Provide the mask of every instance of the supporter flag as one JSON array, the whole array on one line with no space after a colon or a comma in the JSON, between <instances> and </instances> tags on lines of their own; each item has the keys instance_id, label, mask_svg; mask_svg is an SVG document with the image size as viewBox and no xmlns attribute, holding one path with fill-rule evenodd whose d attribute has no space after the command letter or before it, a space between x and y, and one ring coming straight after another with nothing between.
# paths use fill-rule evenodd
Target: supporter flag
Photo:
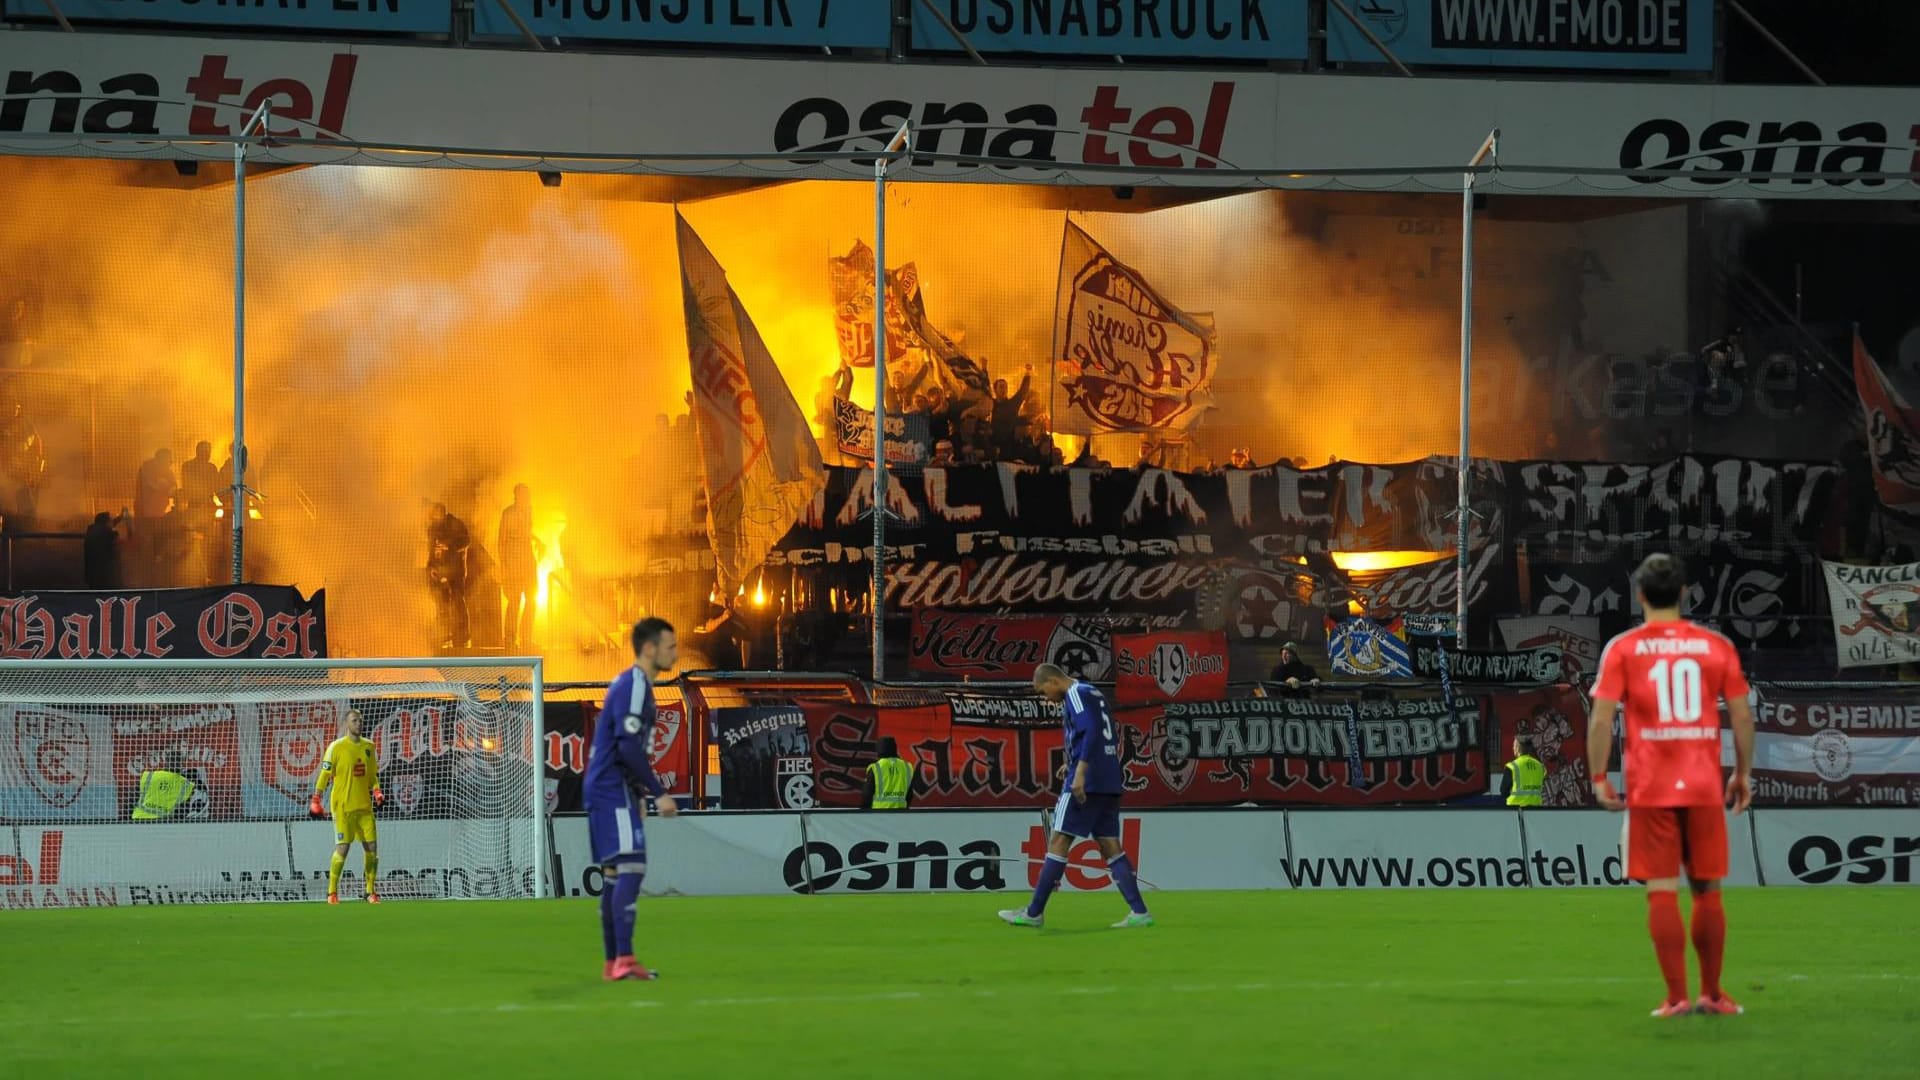
<instances>
[{"instance_id":1,"label":"supporter flag","mask_svg":"<svg viewBox=\"0 0 1920 1080\"><path fill-rule=\"evenodd\" d=\"M989 380L986 372L928 319L916 265L910 263L887 272L887 346L890 361L904 357L909 350L922 350L955 396L964 402L989 393ZM850 366L871 367L875 362L873 322L874 252L858 240L846 256L829 257L829 277L841 356Z\"/></svg>"},{"instance_id":2,"label":"supporter flag","mask_svg":"<svg viewBox=\"0 0 1920 1080\"><path fill-rule=\"evenodd\" d=\"M693 411L707 491L709 527L722 595L729 595L750 571L759 565L825 484L825 470L809 424L720 265L684 218L676 216L693 395Z\"/></svg>"},{"instance_id":3,"label":"supporter flag","mask_svg":"<svg viewBox=\"0 0 1920 1080\"><path fill-rule=\"evenodd\" d=\"M1867 432L1876 488L1881 501L1888 509L1920 515L1920 435L1920 415L1889 382L1856 333L1853 345L1855 378Z\"/></svg>"},{"instance_id":4,"label":"supporter flag","mask_svg":"<svg viewBox=\"0 0 1920 1080\"><path fill-rule=\"evenodd\" d=\"M1365 617L1338 619L1329 616L1326 621L1328 648L1332 669L1336 674L1374 678L1407 678L1412 676L1411 657L1403 622L1400 618L1383 621Z\"/></svg>"},{"instance_id":5,"label":"supporter flag","mask_svg":"<svg viewBox=\"0 0 1920 1080\"><path fill-rule=\"evenodd\" d=\"M874 312L875 260L873 250L862 241L856 241L848 255L828 258L828 272L841 358L852 367L871 367L875 362ZM900 357L911 344L894 280L901 271L890 271L887 304L888 352L891 357Z\"/></svg>"},{"instance_id":6,"label":"supporter flag","mask_svg":"<svg viewBox=\"0 0 1920 1080\"><path fill-rule=\"evenodd\" d=\"M1066 226L1056 297L1055 360L1066 403L1053 418L1057 433L1088 435L1119 431L1186 430L1212 405L1211 387L1217 362L1215 328L1210 314L1188 314L1169 303L1136 271L1122 264L1070 220Z\"/></svg>"}]
</instances>

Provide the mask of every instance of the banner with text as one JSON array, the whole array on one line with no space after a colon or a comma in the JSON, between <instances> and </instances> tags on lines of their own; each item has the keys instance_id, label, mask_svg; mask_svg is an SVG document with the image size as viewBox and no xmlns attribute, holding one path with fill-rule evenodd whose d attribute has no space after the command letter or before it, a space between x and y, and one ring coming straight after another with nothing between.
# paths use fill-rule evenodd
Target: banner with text
<instances>
[{"instance_id":1,"label":"banner with text","mask_svg":"<svg viewBox=\"0 0 1920 1080\"><path fill-rule=\"evenodd\" d=\"M711 713L715 745L719 748L724 805L729 809L807 809L815 804L815 781L806 714L797 707L761 706L717 709Z\"/></svg>"},{"instance_id":2,"label":"banner with text","mask_svg":"<svg viewBox=\"0 0 1920 1080\"><path fill-rule=\"evenodd\" d=\"M1410 65L1510 68L1707 71L1712 69L1714 50L1714 0L1558 0L1375 0L1354 6L1356 18L1399 60ZM1354 23L1329 8L1327 15L1327 60L1385 64L1390 62Z\"/></svg>"},{"instance_id":3,"label":"banner with text","mask_svg":"<svg viewBox=\"0 0 1920 1080\"><path fill-rule=\"evenodd\" d=\"M1920 807L1920 692L1881 687L1857 691L1841 689L1807 690L1758 685L1755 712L1756 742L1752 778L1756 805L1809 806L1835 805ZM1731 738L1724 740L1724 764L1733 765Z\"/></svg>"},{"instance_id":4,"label":"banner with text","mask_svg":"<svg viewBox=\"0 0 1920 1080\"><path fill-rule=\"evenodd\" d=\"M964 42L980 53L1157 57L1204 60L1297 60L1306 58L1309 15L1306 0L1235 0L1231 3L1205 3L1183 0L1165 4L1073 3L1038 5L1017 0L933 0L938 17L919 4L909 5L913 49L961 53Z\"/></svg>"},{"instance_id":5,"label":"banner with text","mask_svg":"<svg viewBox=\"0 0 1920 1080\"><path fill-rule=\"evenodd\" d=\"M72 22L154 23L220 30L265 29L361 34L391 33L429 35L451 35L453 5L446 0L337 0L311 3L201 3L196 0L61 0L57 10ZM54 19L53 9L35 0L4 0L3 9L8 20L35 21Z\"/></svg>"},{"instance_id":6,"label":"banner with text","mask_svg":"<svg viewBox=\"0 0 1920 1080\"><path fill-rule=\"evenodd\" d=\"M894 467L922 467L931 455L931 437L926 413L912 413L902 416L889 413L886 419L886 460ZM873 412L843 398L834 398L835 442L841 453L870 461L873 454Z\"/></svg>"},{"instance_id":7,"label":"banner with text","mask_svg":"<svg viewBox=\"0 0 1920 1080\"><path fill-rule=\"evenodd\" d=\"M1129 806L1186 806L1239 804L1359 805L1442 801L1479 795L1487 788L1483 695L1457 695L1451 704L1431 690L1322 691L1311 698L1169 703L1114 710ZM951 706L890 707L828 703L802 705L814 751L815 793L822 806L857 806L862 774L879 736L894 736L902 756L916 765L915 807L1035 807L1058 795L1054 774L1062 759L1063 732L1056 708L1030 698L1012 697L1004 721L962 694ZM979 722L961 722L952 711L965 705Z\"/></svg>"},{"instance_id":8,"label":"banner with text","mask_svg":"<svg viewBox=\"0 0 1920 1080\"><path fill-rule=\"evenodd\" d=\"M1554 646L1495 652L1455 649L1449 639L1414 634L1409 638L1415 678L1441 679L1443 663L1448 665L1447 676L1457 682L1486 682L1520 686L1545 684L1560 681L1562 677L1561 651Z\"/></svg>"},{"instance_id":9,"label":"banner with text","mask_svg":"<svg viewBox=\"0 0 1920 1080\"><path fill-rule=\"evenodd\" d=\"M663 0L659 3L596 3L591 0L531 0L520 9L520 17L538 37L606 41L816 49L826 47L887 49L892 21L884 4L835 3L831 0L781 0L777 3L715 3L710 0ZM474 5L474 37L522 39L522 32L501 5L489 2Z\"/></svg>"},{"instance_id":10,"label":"banner with text","mask_svg":"<svg viewBox=\"0 0 1920 1080\"><path fill-rule=\"evenodd\" d=\"M87 659L260 659L326 657L325 590L305 599L293 586L240 585L206 588L99 591L50 591L0 596L0 660Z\"/></svg>"},{"instance_id":11,"label":"banner with text","mask_svg":"<svg viewBox=\"0 0 1920 1080\"><path fill-rule=\"evenodd\" d=\"M582 812L582 787L600 705L593 701L547 702L545 712L543 759L545 802L548 812ZM656 720L650 747L651 766L667 793L681 798L690 795L692 788L690 732L685 707L681 702L660 700L657 704Z\"/></svg>"},{"instance_id":12,"label":"banner with text","mask_svg":"<svg viewBox=\"0 0 1920 1080\"><path fill-rule=\"evenodd\" d=\"M1225 632L1197 632L1189 631L1115 636L1114 641L1114 702L1122 706L1155 702L1217 700L1226 697L1228 680L1228 650Z\"/></svg>"},{"instance_id":13,"label":"banner with text","mask_svg":"<svg viewBox=\"0 0 1920 1080\"><path fill-rule=\"evenodd\" d=\"M1145 632L1175 621L1164 617L1113 615L1032 615L988 616L920 607L914 609L908 656L910 672L953 680L1028 681L1040 663L1053 663L1077 678L1100 682L1112 679L1114 634Z\"/></svg>"},{"instance_id":14,"label":"banner with text","mask_svg":"<svg viewBox=\"0 0 1920 1080\"><path fill-rule=\"evenodd\" d=\"M1825 576L1838 662L1841 668L1920 662L1920 564L1868 567L1821 561Z\"/></svg>"}]
</instances>

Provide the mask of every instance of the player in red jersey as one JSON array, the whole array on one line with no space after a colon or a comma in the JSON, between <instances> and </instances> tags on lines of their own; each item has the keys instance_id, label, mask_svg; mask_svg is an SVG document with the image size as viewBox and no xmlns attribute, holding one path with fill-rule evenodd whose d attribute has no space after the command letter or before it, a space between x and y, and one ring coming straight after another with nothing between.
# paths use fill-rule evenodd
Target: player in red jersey
<instances>
[{"instance_id":1,"label":"player in red jersey","mask_svg":"<svg viewBox=\"0 0 1920 1080\"><path fill-rule=\"evenodd\" d=\"M1633 581L1646 617L1643 625L1612 638L1602 655L1588 737L1589 764L1596 799L1609 810L1628 810L1623 838L1628 877L1647 882L1650 932L1667 988L1666 1000L1652 1015L1665 1018L1690 1013L1737 1016L1743 1009L1725 994L1720 983L1726 927L1719 884L1729 867L1725 806L1740 814L1750 804L1754 730L1748 685L1735 650L1728 638L1679 617L1686 577L1676 558L1653 553L1636 570ZM1683 865L1693 897L1691 936L1700 967L1701 996L1689 1004L1686 965L1686 939L1676 898ZM1626 798L1614 791L1607 777L1615 713L1624 706ZM1718 701L1725 698L1734 734L1737 768L1723 788Z\"/></svg>"}]
</instances>

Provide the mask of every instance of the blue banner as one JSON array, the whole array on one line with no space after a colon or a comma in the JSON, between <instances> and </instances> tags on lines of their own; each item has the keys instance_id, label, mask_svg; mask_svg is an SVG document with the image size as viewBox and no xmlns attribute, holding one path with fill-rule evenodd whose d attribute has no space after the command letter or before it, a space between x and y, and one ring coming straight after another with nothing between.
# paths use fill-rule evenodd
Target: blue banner
<instances>
[{"instance_id":1,"label":"blue banner","mask_svg":"<svg viewBox=\"0 0 1920 1080\"><path fill-rule=\"evenodd\" d=\"M1248 60L1303 59L1307 56L1307 0L934 0L935 5L979 53L1076 54ZM961 42L917 1L909 8L913 48L932 51L962 51Z\"/></svg>"},{"instance_id":2,"label":"blue banner","mask_svg":"<svg viewBox=\"0 0 1920 1080\"><path fill-rule=\"evenodd\" d=\"M743 46L887 48L891 33L890 5L882 0L513 0L517 11L538 37ZM522 35L497 0L474 0L474 35L478 38L517 38Z\"/></svg>"},{"instance_id":3,"label":"blue banner","mask_svg":"<svg viewBox=\"0 0 1920 1080\"><path fill-rule=\"evenodd\" d=\"M60 0L60 9L73 22L158 23L217 28L241 27L363 33L451 34L451 0ZM52 20L49 8L35 0L4 0L8 19Z\"/></svg>"},{"instance_id":4,"label":"blue banner","mask_svg":"<svg viewBox=\"0 0 1920 1080\"><path fill-rule=\"evenodd\" d=\"M1397 58L1409 65L1710 71L1713 60L1713 0L1356 0L1348 6ZM1329 5L1327 16L1327 60L1387 63L1386 57L1344 16Z\"/></svg>"}]
</instances>

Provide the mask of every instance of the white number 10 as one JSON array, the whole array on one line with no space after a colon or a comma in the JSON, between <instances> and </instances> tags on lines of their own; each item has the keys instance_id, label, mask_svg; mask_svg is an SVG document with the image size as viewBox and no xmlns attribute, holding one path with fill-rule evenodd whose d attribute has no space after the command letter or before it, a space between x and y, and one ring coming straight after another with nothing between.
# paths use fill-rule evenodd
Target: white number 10
<instances>
[{"instance_id":1,"label":"white number 10","mask_svg":"<svg viewBox=\"0 0 1920 1080\"><path fill-rule=\"evenodd\" d=\"M1692 659L1682 659L1675 661L1660 660L1648 672L1658 700L1659 718L1660 723L1680 722L1685 723L1698 722L1702 716L1702 681L1700 663Z\"/></svg>"}]
</instances>

